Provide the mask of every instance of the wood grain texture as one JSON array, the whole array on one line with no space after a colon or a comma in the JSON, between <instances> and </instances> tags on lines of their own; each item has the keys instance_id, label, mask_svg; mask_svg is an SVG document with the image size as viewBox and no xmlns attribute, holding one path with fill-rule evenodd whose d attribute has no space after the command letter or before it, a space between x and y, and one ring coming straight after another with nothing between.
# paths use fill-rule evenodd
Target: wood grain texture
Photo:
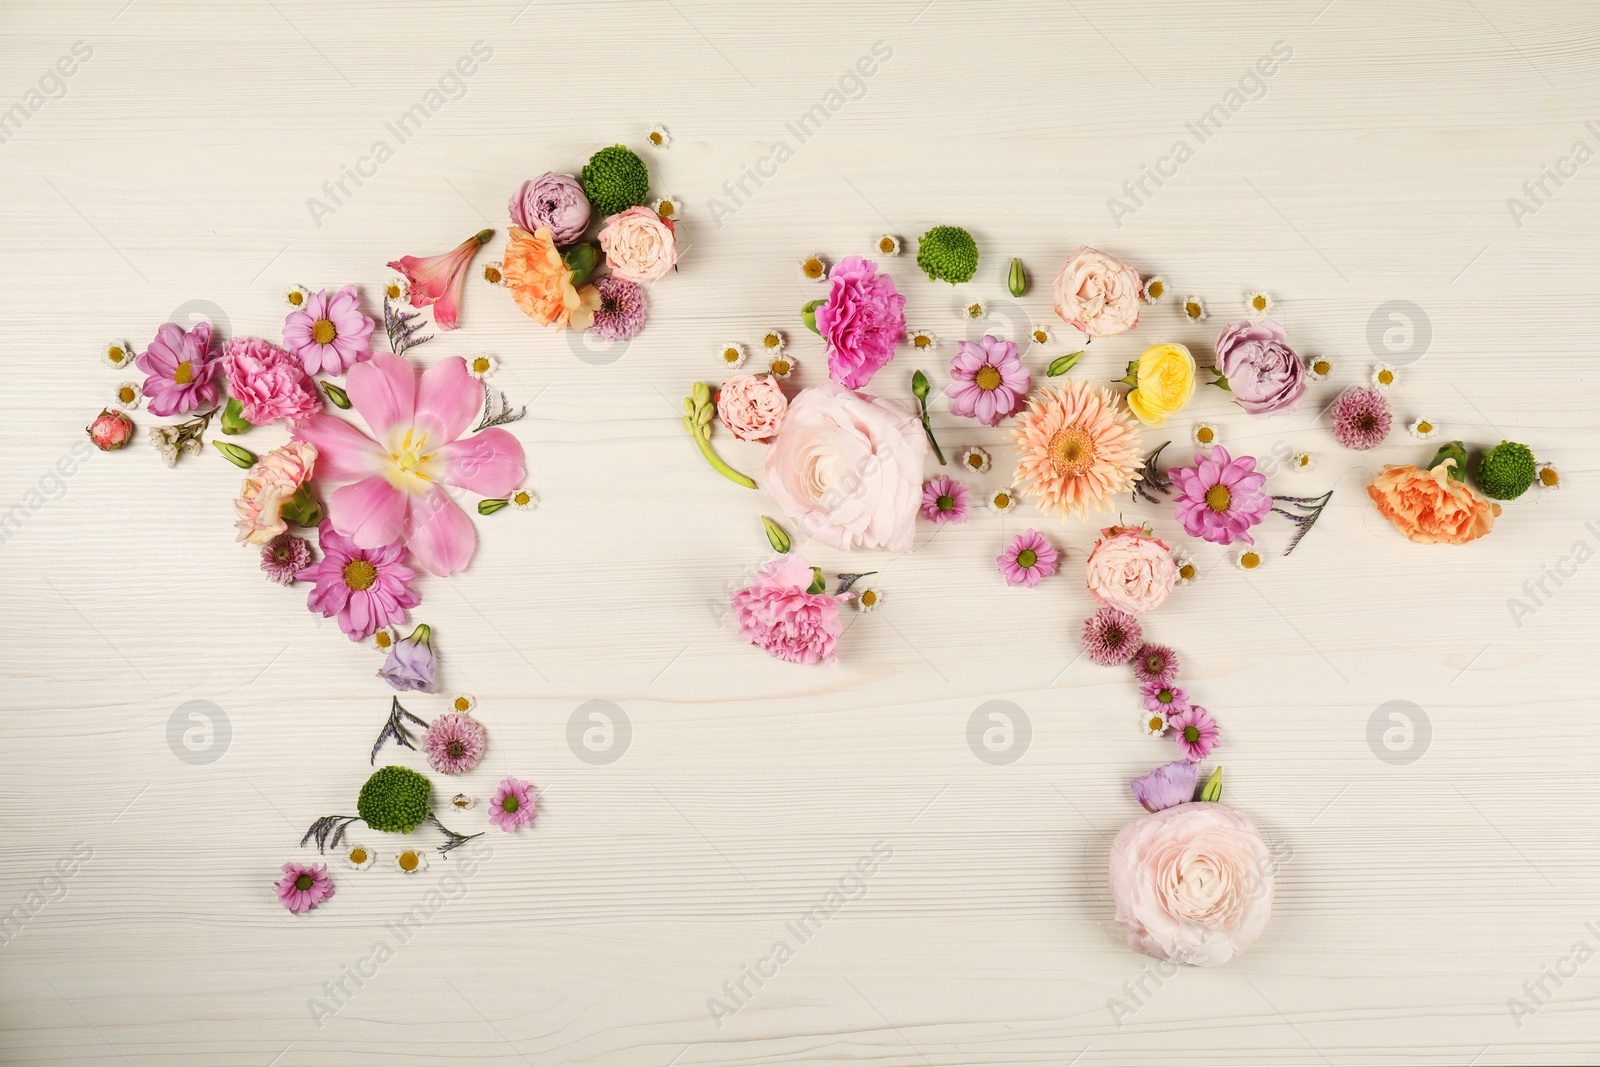
<instances>
[{"instance_id":1,"label":"wood grain texture","mask_svg":"<svg viewBox=\"0 0 1600 1067\"><path fill-rule=\"evenodd\" d=\"M1592 161L1556 185L1540 172L1600 137L1600 27L1581 5L1463 0L1117 4L932 0L758 8L705 2L216 4L187 0L60 0L0 11L0 116L33 88L53 97L0 141L0 278L8 294L0 401L0 513L21 514L0 548L5 840L0 957L0 1062L32 1065L695 1064L1496 1064L1600 1062L1597 1023L1600 931L1594 663L1600 389L1592 372L1600 216ZM1137 813L1124 784L1169 754L1138 732L1128 678L1074 661L1073 630L1090 605L1073 578L1095 531L1025 515L921 532L911 554L866 559L801 545L827 571L878 569L886 606L852 622L834 667L793 669L740 645L720 605L766 550L758 519L772 504L709 473L677 425L677 403L723 340L787 329L806 385L823 379L821 346L797 324L799 255L864 252L872 234L969 225L986 255L979 279L952 292L893 262L913 323L958 337L957 305L980 295L1016 322L1049 320L1048 277L1080 241L1117 253L1212 303L1203 327L1156 307L1135 336L1094 342L1076 373L1107 380L1152 339L1208 345L1251 287L1271 290L1292 338L1338 364L1302 414L1254 423L1208 388L1171 428L1176 453L1199 418L1241 449L1317 452L1313 473L1274 475L1277 492L1336 490L1323 522L1285 559L1286 525L1264 527L1269 565L1247 577L1210 545L1195 549L1206 573L1150 621L1224 725L1228 800L1254 814L1282 856L1274 923L1253 951L1223 969L1163 976L1119 940L1104 883L1109 836ZM542 509L486 518L472 569L422 586L450 689L475 692L493 747L463 787L484 797L506 773L535 780L544 800L537 828L408 880L380 866L339 876L337 897L306 919L284 914L270 884L312 817L349 807L389 699L374 658L261 578L229 528L238 472L210 456L168 472L145 447L77 462L72 450L119 376L94 360L107 338L142 340L191 300L221 310L230 333L277 336L286 284L380 283L386 259L441 250L503 217L515 185L656 123L671 127L671 150L649 156L654 185L686 203L684 269L650 289L650 328L618 358L582 356L481 284L468 291L461 330L417 354L498 352ZM1422 308L1433 339L1402 371L1396 416L1430 415L1472 443L1525 439L1566 474L1567 489L1511 505L1491 538L1459 550L1409 546L1366 506L1360 488L1377 465L1425 458L1403 433L1363 456L1338 450L1317 412L1376 361L1368 320L1393 299ZM1067 548L1066 576L1026 593L1003 589L992 567L1002 533L1041 523ZM968 748L968 719L992 699L1024 709L1033 734L1023 759L994 767ZM568 727L586 701L610 701L632 727L625 756L604 766L577 758ZM1367 740L1375 711L1394 699L1421 707L1432 737L1415 763L1386 763ZM214 704L231 730L221 759L191 765L169 748L169 719L190 700ZM388 128L479 42L493 53L404 144ZM877 41L893 55L803 144L787 127L822 101ZM892 850L853 899L802 943L790 929L873 849ZM1280 42L1294 54L1204 141L1187 131ZM382 139L394 154L319 223L306 205ZM1106 205L1182 139L1193 155L1119 221ZM782 138L793 154L722 218L714 203ZM1004 441L938 405L935 424L947 449ZM1034 288L1011 308L1002 272L1012 254L1027 263ZM794 953L759 989L743 976L783 939ZM907 397L913 363L903 356L872 388ZM81 40L93 51L58 88L46 73ZM718 1021L707 1003L744 979L743 1007ZM1123 514L1176 535L1168 510L1130 504ZM1520 220L1506 204L1542 178L1548 195ZM717 441L735 467L759 471L758 447ZM1543 580L1536 612L1518 620L1507 602ZM311 1002L343 980L339 1010L319 1020ZM1513 1015L1540 982L1539 1011Z\"/></svg>"}]
</instances>

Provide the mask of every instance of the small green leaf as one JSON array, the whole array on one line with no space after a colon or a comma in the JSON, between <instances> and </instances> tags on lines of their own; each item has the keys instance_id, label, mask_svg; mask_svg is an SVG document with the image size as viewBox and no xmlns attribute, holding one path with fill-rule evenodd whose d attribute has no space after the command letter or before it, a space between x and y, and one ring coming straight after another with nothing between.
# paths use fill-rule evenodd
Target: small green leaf
<instances>
[{"instance_id":1,"label":"small green leaf","mask_svg":"<svg viewBox=\"0 0 1600 1067\"><path fill-rule=\"evenodd\" d=\"M762 516L762 522L768 539L774 550L781 554L787 554L793 546L790 537L777 522L766 516Z\"/></svg>"},{"instance_id":2,"label":"small green leaf","mask_svg":"<svg viewBox=\"0 0 1600 1067\"><path fill-rule=\"evenodd\" d=\"M253 466L257 459L256 455L249 450L231 443L219 441L212 441L214 447L227 459L238 467L247 469Z\"/></svg>"},{"instance_id":3,"label":"small green leaf","mask_svg":"<svg viewBox=\"0 0 1600 1067\"><path fill-rule=\"evenodd\" d=\"M820 333L816 325L815 312L818 307L825 303L827 299L823 298L810 301L801 307L802 319L807 328L814 333Z\"/></svg>"},{"instance_id":4,"label":"small green leaf","mask_svg":"<svg viewBox=\"0 0 1600 1067\"><path fill-rule=\"evenodd\" d=\"M1203 802L1220 802L1223 770L1220 766L1214 769L1201 791L1199 799Z\"/></svg>"},{"instance_id":5,"label":"small green leaf","mask_svg":"<svg viewBox=\"0 0 1600 1067\"><path fill-rule=\"evenodd\" d=\"M509 499L483 499L478 502L477 509L480 515L487 516L491 515L503 509L509 505Z\"/></svg>"},{"instance_id":6,"label":"small green leaf","mask_svg":"<svg viewBox=\"0 0 1600 1067\"><path fill-rule=\"evenodd\" d=\"M230 398L225 407L220 420L220 425L223 433L229 435L242 434L252 428L253 424L244 418L241 403L237 398Z\"/></svg>"},{"instance_id":7,"label":"small green leaf","mask_svg":"<svg viewBox=\"0 0 1600 1067\"><path fill-rule=\"evenodd\" d=\"M1025 272L1020 259L1013 257L1011 261L1008 276L1008 288L1011 295L1017 298L1022 297L1026 291L1027 283Z\"/></svg>"},{"instance_id":8,"label":"small green leaf","mask_svg":"<svg viewBox=\"0 0 1600 1067\"><path fill-rule=\"evenodd\" d=\"M1140 360L1135 359L1130 361L1127 365L1127 371L1126 376L1122 379L1116 380L1118 384L1124 384L1132 388L1138 388L1139 383L1138 378L1138 373L1140 365Z\"/></svg>"},{"instance_id":9,"label":"small green leaf","mask_svg":"<svg viewBox=\"0 0 1600 1067\"><path fill-rule=\"evenodd\" d=\"M1215 368L1211 368L1212 372L1215 376L1215 380L1212 384L1226 391L1232 391L1227 377Z\"/></svg>"},{"instance_id":10,"label":"small green leaf","mask_svg":"<svg viewBox=\"0 0 1600 1067\"><path fill-rule=\"evenodd\" d=\"M814 566L811 567L814 577L812 582L806 591L810 594L819 594L825 592L826 588L826 582L820 568Z\"/></svg>"},{"instance_id":11,"label":"small green leaf","mask_svg":"<svg viewBox=\"0 0 1600 1067\"><path fill-rule=\"evenodd\" d=\"M343 411L351 408L351 402L345 390L329 381L323 381L320 387L334 405Z\"/></svg>"},{"instance_id":12,"label":"small green leaf","mask_svg":"<svg viewBox=\"0 0 1600 1067\"><path fill-rule=\"evenodd\" d=\"M692 397L685 397L683 404L683 411L685 416L693 417L696 413L696 406Z\"/></svg>"},{"instance_id":13,"label":"small green leaf","mask_svg":"<svg viewBox=\"0 0 1600 1067\"><path fill-rule=\"evenodd\" d=\"M1047 369L1047 377L1055 377L1068 373L1077 363L1085 353L1081 350L1059 357L1052 361Z\"/></svg>"}]
</instances>

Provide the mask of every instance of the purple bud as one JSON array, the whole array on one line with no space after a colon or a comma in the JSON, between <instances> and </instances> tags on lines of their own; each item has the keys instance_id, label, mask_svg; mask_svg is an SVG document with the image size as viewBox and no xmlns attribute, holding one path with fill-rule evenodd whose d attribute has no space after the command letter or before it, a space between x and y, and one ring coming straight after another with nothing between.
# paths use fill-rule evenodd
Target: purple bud
<instances>
[{"instance_id":1,"label":"purple bud","mask_svg":"<svg viewBox=\"0 0 1600 1067\"><path fill-rule=\"evenodd\" d=\"M1146 810L1152 813L1193 801L1199 770L1198 764L1181 760L1169 763L1157 768L1142 778L1132 780L1130 784L1135 797Z\"/></svg>"}]
</instances>

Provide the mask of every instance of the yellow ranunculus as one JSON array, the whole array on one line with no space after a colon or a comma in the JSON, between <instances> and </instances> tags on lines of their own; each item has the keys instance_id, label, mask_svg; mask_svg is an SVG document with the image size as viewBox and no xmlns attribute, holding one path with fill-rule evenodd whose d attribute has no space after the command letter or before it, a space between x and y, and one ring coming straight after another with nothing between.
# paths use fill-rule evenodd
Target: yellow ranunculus
<instances>
[{"instance_id":1,"label":"yellow ranunculus","mask_svg":"<svg viewBox=\"0 0 1600 1067\"><path fill-rule=\"evenodd\" d=\"M1196 365L1186 345L1163 342L1149 347L1134 364L1130 364L1127 382L1134 387L1127 397L1128 407L1140 421L1151 426L1161 426L1167 417L1179 411L1192 397L1195 386Z\"/></svg>"}]
</instances>

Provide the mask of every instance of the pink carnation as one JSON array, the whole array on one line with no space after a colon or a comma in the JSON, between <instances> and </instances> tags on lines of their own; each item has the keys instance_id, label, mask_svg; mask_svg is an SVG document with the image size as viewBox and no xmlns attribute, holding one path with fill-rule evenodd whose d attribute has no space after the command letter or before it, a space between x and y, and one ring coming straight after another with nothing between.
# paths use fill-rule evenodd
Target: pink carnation
<instances>
[{"instance_id":1,"label":"pink carnation","mask_svg":"<svg viewBox=\"0 0 1600 1067\"><path fill-rule=\"evenodd\" d=\"M806 592L813 580L812 569L803 557L791 552L763 566L754 585L735 592L731 599L742 637L774 657L789 662L810 664L832 659L837 639L842 630L838 607L847 597Z\"/></svg>"},{"instance_id":2,"label":"pink carnation","mask_svg":"<svg viewBox=\"0 0 1600 1067\"><path fill-rule=\"evenodd\" d=\"M321 402L312 379L306 374L303 365L285 349L261 339L245 337L229 340L224 347L221 363L227 380L229 395L240 402L244 419L255 425L264 425L281 420L292 422L302 419L320 410Z\"/></svg>"},{"instance_id":3,"label":"pink carnation","mask_svg":"<svg viewBox=\"0 0 1600 1067\"><path fill-rule=\"evenodd\" d=\"M787 411L788 402L777 382L769 376L739 375L724 381L717 394L716 405L721 422L739 439L749 441L763 441L775 436L781 428Z\"/></svg>"},{"instance_id":4,"label":"pink carnation","mask_svg":"<svg viewBox=\"0 0 1600 1067\"><path fill-rule=\"evenodd\" d=\"M876 264L859 256L848 256L831 270L828 300L815 311L816 328L827 343L830 378L849 389L863 388L878 370L893 358L895 346L905 335L905 297L898 294L890 276L877 274Z\"/></svg>"}]
</instances>

